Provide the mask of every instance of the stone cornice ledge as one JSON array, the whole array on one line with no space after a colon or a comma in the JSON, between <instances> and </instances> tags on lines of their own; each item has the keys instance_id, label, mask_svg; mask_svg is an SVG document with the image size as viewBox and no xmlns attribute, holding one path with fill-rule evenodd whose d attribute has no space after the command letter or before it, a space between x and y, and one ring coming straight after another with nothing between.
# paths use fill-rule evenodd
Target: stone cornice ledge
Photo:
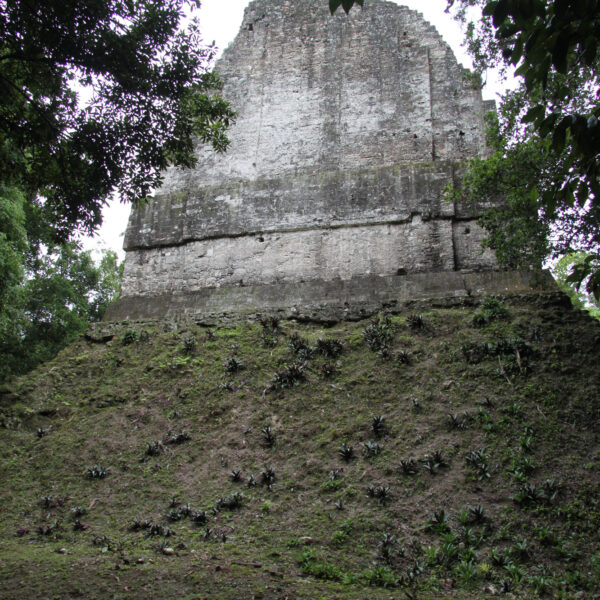
<instances>
[{"instance_id":1,"label":"stone cornice ledge","mask_svg":"<svg viewBox=\"0 0 600 600\"><path fill-rule=\"evenodd\" d=\"M168 320L189 320L199 324L213 325L217 323L253 319L259 314L277 314L280 318L319 322L365 319L383 309L394 311L416 302L464 299L470 297L511 294L533 294L559 291L548 272L500 271L464 272L442 271L392 276L366 276L346 280L314 281L265 285L215 288L208 288L195 292L168 295L125 297L119 299L109 307L104 320L108 322Z\"/></svg>"}]
</instances>

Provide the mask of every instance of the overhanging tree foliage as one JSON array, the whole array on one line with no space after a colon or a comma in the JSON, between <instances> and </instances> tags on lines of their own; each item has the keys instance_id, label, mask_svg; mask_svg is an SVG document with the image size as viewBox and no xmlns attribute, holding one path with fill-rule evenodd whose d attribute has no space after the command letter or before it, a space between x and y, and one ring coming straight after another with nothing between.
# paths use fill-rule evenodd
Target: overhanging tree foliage
<instances>
[{"instance_id":1,"label":"overhanging tree foliage","mask_svg":"<svg viewBox=\"0 0 600 600\"><path fill-rule=\"evenodd\" d=\"M34 264L34 268L22 266L22 271L26 276L17 284L10 286L0 302L0 383L13 375L25 373L40 363L50 359L87 328L89 322L101 318L109 302L118 295L120 287L119 269L115 252L107 252L98 265L93 261L89 252L82 252L74 241L45 249L42 253L25 261ZM0 262L3 258L2 248L0 248Z\"/></svg>"},{"instance_id":2,"label":"overhanging tree foliage","mask_svg":"<svg viewBox=\"0 0 600 600\"><path fill-rule=\"evenodd\" d=\"M538 244L537 263L550 256L556 257L580 250L585 251L585 259L572 264L573 271L567 280L580 286L585 281L587 291L598 298L600 293L600 55L598 48L600 37L600 0L518 0L448 0L448 8L456 8L455 16L467 24L467 41L477 69L514 67L522 82L519 91L508 93L502 101L501 116L504 120L502 151L497 147L493 158L499 170L509 171L518 167L518 154L535 146L540 162L521 182L513 181L513 200L509 195L502 222L496 220L497 231L519 225L524 233L543 228L547 230L546 245ZM495 237L493 228L489 244L500 250L512 242ZM481 8L482 20L468 22L468 8ZM531 246L512 245L516 257L525 258ZM484 164L476 160L473 167L480 170ZM484 186L470 190L476 193L485 192ZM529 194L529 202L522 201ZM513 201L518 194L520 202Z\"/></svg>"},{"instance_id":3,"label":"overhanging tree foliage","mask_svg":"<svg viewBox=\"0 0 600 600\"><path fill-rule=\"evenodd\" d=\"M23 374L40 363L51 358L85 329L90 321L100 320L110 301L118 295L120 288L120 270L115 252L105 253L98 265L94 262L89 252L83 252L76 242L52 243L53 227L45 220L42 208L33 203L28 202L19 188L0 183L0 383L15 374Z\"/></svg>"},{"instance_id":4,"label":"overhanging tree foliage","mask_svg":"<svg viewBox=\"0 0 600 600\"><path fill-rule=\"evenodd\" d=\"M101 222L101 208L115 189L124 201L138 201L161 183L161 171L171 164L193 167L195 160L193 149L194 135L221 151L227 147L226 128L235 116L228 104L213 92L219 87L218 78L208 70L215 50L202 44L196 22L192 20L184 30L179 28L185 9L199 7L199 0L55 0L0 0L0 182L18 188L28 201L38 205L52 226L55 239L66 240L76 228L92 233Z\"/></svg>"},{"instance_id":5,"label":"overhanging tree foliage","mask_svg":"<svg viewBox=\"0 0 600 600\"><path fill-rule=\"evenodd\" d=\"M337 9L341 6L347 14L355 4L361 6L364 4L364 0L329 0L329 5L331 13L335 13Z\"/></svg>"},{"instance_id":6,"label":"overhanging tree foliage","mask_svg":"<svg viewBox=\"0 0 600 600\"><path fill-rule=\"evenodd\" d=\"M576 291L569 282L568 279L579 264L586 261L588 257L587 253L579 251L564 256L553 266L553 274L556 282L562 291L569 296L573 304L581 310L587 310L591 315L600 320L600 302L588 294L582 289Z\"/></svg>"},{"instance_id":7,"label":"overhanging tree foliage","mask_svg":"<svg viewBox=\"0 0 600 600\"><path fill-rule=\"evenodd\" d=\"M220 87L218 78L208 70L215 50L201 43L197 22L190 20L184 29L179 28L186 10L199 7L198 0L0 0L0 229L0 379L22 372L49 358L84 329L89 320L98 319L120 285L115 254L107 254L99 265L69 239L77 230L93 232L101 222L101 209L112 192L117 191L125 201L139 201L161 182L161 172L169 165L194 166L194 140L212 144L218 152L227 148L226 129L235 116L229 105L214 92Z\"/></svg>"}]
</instances>

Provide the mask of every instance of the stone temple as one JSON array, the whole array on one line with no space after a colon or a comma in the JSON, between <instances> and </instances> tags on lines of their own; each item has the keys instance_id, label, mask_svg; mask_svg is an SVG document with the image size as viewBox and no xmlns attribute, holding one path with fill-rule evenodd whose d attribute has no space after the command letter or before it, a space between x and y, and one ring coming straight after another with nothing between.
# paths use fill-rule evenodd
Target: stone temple
<instances>
[{"instance_id":1,"label":"stone temple","mask_svg":"<svg viewBox=\"0 0 600 600\"><path fill-rule=\"evenodd\" d=\"M160 190L145 206L133 208L125 238L126 259L121 299L110 308L108 320L189 316L197 319L274 311L301 318L352 318L409 300L528 289L530 279L524 274L498 272L492 251L480 249L483 233L475 220L482 207L446 203L443 188L458 177L465 160L485 154L484 114L494 106L484 101L437 31L419 13L383 0L367 0L365 8L330 16L326 0L256 0L247 7L240 32L215 66L225 84L222 93L239 115L229 134L232 146L224 156L200 145L198 167L192 170L170 169Z\"/></svg>"}]
</instances>

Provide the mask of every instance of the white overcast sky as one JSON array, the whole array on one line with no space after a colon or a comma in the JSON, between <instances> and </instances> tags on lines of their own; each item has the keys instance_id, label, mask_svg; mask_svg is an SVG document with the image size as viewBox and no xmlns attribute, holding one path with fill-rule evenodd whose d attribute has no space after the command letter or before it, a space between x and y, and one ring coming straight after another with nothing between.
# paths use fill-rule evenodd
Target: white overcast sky
<instances>
[{"instance_id":1,"label":"white overcast sky","mask_svg":"<svg viewBox=\"0 0 600 600\"><path fill-rule=\"evenodd\" d=\"M204 40L209 43L214 40L220 51L224 50L237 34L241 24L245 7L249 4L251 0L202 0L202 7L199 14ZM446 0L392 0L398 4L407 6L420 12L440 33L453 50L458 60L465 66L471 67L470 60L462 47L463 35L459 26L444 10L447 4ZM104 210L104 223L95 238L84 240L84 248L97 250L105 248L115 250L122 256L123 235L126 227L131 205L125 205L115 200ZM488 84L484 90L484 98L494 98L501 86L492 76L488 75Z\"/></svg>"}]
</instances>

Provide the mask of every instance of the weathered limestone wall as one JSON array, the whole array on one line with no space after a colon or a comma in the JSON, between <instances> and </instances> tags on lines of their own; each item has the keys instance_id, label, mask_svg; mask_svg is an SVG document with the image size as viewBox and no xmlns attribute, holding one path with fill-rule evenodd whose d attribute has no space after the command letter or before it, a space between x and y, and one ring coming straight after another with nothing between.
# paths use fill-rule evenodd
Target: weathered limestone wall
<instances>
[{"instance_id":1,"label":"weathered limestone wall","mask_svg":"<svg viewBox=\"0 0 600 600\"><path fill-rule=\"evenodd\" d=\"M483 114L489 107L465 78L449 47L419 13L383 0L369 0L365 9L330 17L325 0L255 0L246 10L240 33L216 66L224 82L223 94L238 112L237 122L230 132L231 148L226 155L217 155L208 148L198 147L199 163L195 170L169 169L163 187L147 205L133 210L125 237L126 260L122 297L131 299L215 291L221 288L334 281L393 276L409 273L491 269L496 265L492 253L481 251L482 230L475 224L478 208L454 206L443 201L443 188L460 173L461 161L484 153ZM122 318L128 315L114 307L112 317Z\"/></svg>"},{"instance_id":2,"label":"weathered limestone wall","mask_svg":"<svg viewBox=\"0 0 600 600\"><path fill-rule=\"evenodd\" d=\"M110 320L118 321L123 320L144 321L153 319L188 320L202 324L212 324L244 318L252 319L265 312L277 314L280 318L324 322L334 322L341 319L363 319L381 310L400 311L407 306L418 306L422 303L440 305L472 301L472 297L493 294L497 295L560 292L549 274L540 275L526 272L486 271L475 272L441 271L397 276L365 276L344 280L314 280L303 282L238 287L204 288L196 292L184 292L176 294L158 294L141 298L128 296L120 299Z\"/></svg>"}]
</instances>

